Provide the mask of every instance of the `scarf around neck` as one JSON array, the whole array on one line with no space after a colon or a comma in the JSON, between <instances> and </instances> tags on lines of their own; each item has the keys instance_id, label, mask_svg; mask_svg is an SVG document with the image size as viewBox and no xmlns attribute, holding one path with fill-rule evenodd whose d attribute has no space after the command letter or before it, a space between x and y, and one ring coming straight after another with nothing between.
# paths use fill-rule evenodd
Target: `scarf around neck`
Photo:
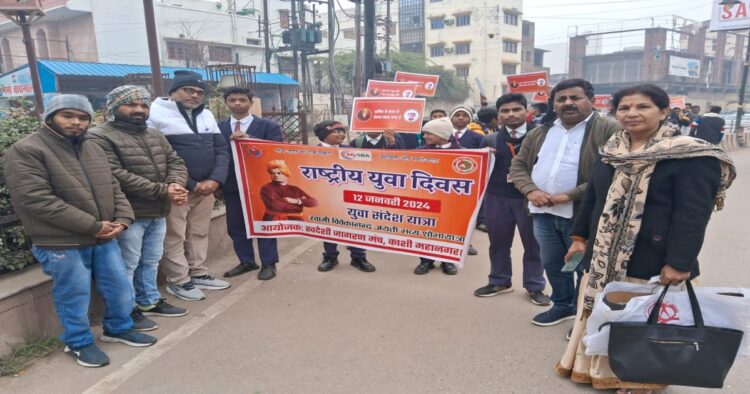
<instances>
[{"instance_id":1,"label":"scarf around neck","mask_svg":"<svg viewBox=\"0 0 750 394\"><path fill-rule=\"evenodd\" d=\"M598 225L591 259L589 279L584 294L584 313L590 313L594 305L596 294L600 293L608 282L623 280L639 233L651 176L657 163L662 160L695 158L700 157L714 157L721 161L721 178L719 188L714 201L716 211L723 209L726 192L736 176L735 168L732 161L723 149L700 139L684 136L672 136L675 130L664 125L646 144L642 149L630 152L630 133L625 130L617 131L600 150L603 162L610 165L615 169Z\"/></svg>"}]
</instances>

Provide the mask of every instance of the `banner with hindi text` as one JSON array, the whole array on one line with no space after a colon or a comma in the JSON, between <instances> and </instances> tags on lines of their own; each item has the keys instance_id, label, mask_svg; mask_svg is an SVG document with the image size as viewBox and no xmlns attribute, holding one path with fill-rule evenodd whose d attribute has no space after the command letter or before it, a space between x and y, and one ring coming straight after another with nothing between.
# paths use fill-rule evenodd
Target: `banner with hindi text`
<instances>
[{"instance_id":1,"label":"banner with hindi text","mask_svg":"<svg viewBox=\"0 0 750 394\"><path fill-rule=\"evenodd\" d=\"M377 150L305 146L252 139L234 140L232 146L248 236L254 237L278 237L301 236L374 250L418 256L462 265L474 227L479 205L486 187L492 158L488 149L472 150Z\"/></svg>"}]
</instances>

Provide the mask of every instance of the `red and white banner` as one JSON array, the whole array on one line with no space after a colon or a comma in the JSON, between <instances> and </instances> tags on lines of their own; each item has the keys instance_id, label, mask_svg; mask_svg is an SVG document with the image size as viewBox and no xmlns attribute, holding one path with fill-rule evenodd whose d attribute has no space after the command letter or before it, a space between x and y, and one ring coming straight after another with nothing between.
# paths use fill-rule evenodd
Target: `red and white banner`
<instances>
[{"instance_id":1,"label":"red and white banner","mask_svg":"<svg viewBox=\"0 0 750 394\"><path fill-rule=\"evenodd\" d=\"M612 96L609 94L598 94L594 96L594 108L596 109L609 111L610 109Z\"/></svg>"},{"instance_id":2,"label":"red and white banner","mask_svg":"<svg viewBox=\"0 0 750 394\"><path fill-rule=\"evenodd\" d=\"M535 92L531 99L532 102L537 103L547 103L549 98L547 91L541 91L539 92Z\"/></svg>"},{"instance_id":3,"label":"red and white banner","mask_svg":"<svg viewBox=\"0 0 750 394\"><path fill-rule=\"evenodd\" d=\"M549 87L549 80L547 72L536 72L532 73L515 75L511 75L507 76L508 90L509 93L529 93L546 92Z\"/></svg>"},{"instance_id":4,"label":"red and white banner","mask_svg":"<svg viewBox=\"0 0 750 394\"><path fill-rule=\"evenodd\" d=\"M669 104L669 108L676 108L674 107L684 108L686 104L686 97L684 96L669 96L670 103Z\"/></svg>"},{"instance_id":5,"label":"red and white banner","mask_svg":"<svg viewBox=\"0 0 750 394\"><path fill-rule=\"evenodd\" d=\"M416 97L419 86L419 83L403 82L397 82L373 80L369 80L365 96L368 97L379 97L402 98L412 98Z\"/></svg>"},{"instance_id":6,"label":"red and white banner","mask_svg":"<svg viewBox=\"0 0 750 394\"><path fill-rule=\"evenodd\" d=\"M418 84L417 95L429 97L433 97L435 95L439 80L439 75L420 74L397 71L395 75L394 82L403 82L416 83Z\"/></svg>"},{"instance_id":7,"label":"red and white banner","mask_svg":"<svg viewBox=\"0 0 750 394\"><path fill-rule=\"evenodd\" d=\"M349 130L359 132L394 130L400 132L420 133L426 100L422 98L405 99L372 97L353 98L353 106Z\"/></svg>"}]
</instances>

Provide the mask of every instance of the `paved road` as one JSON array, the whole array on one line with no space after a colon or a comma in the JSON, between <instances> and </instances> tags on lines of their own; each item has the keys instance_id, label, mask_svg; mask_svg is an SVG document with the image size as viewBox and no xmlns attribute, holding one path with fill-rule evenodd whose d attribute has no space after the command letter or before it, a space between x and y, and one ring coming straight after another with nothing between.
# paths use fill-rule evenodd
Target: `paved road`
<instances>
[{"instance_id":1,"label":"paved road","mask_svg":"<svg viewBox=\"0 0 750 394\"><path fill-rule=\"evenodd\" d=\"M196 303L176 302L192 309L186 318L158 319L161 328L154 332L161 342L148 349L136 349L117 344L101 344L113 361L109 367L98 369L81 369L65 355L57 354L39 362L20 377L0 379L0 393L206 393L210 392L305 393L517 393L544 392L575 393L592 391L555 376L552 369L565 346L564 336L571 323L548 328L533 327L528 319L544 309L530 304L516 277L516 292L487 299L474 298L472 291L486 282L488 242L484 233L476 233L472 242L481 251L453 278L436 271L422 277L412 274L417 259L374 252L369 257L379 270L366 275L343 263L330 273L316 272L322 246L319 242L290 238L281 242L282 256L286 255L276 279L263 283L247 276L234 280L231 290L211 293L207 301ZM750 215L750 180L744 173L750 166L750 150L733 154L741 174L729 194L725 210L712 218L702 256L703 284L749 287L750 243L747 239L746 221ZM738 361L727 381L725 393L747 393L750 386L750 361ZM217 274L235 264L231 257L212 263ZM706 391L672 387L667 393L689 393ZM520 262L520 242L516 242L512 257Z\"/></svg>"}]
</instances>

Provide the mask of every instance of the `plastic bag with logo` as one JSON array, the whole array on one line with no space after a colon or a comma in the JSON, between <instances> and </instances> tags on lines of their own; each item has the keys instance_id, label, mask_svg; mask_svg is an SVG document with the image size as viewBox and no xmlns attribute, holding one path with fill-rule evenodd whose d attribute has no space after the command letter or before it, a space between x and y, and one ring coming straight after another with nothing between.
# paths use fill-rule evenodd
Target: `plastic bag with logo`
<instances>
[{"instance_id":1,"label":"plastic bag with logo","mask_svg":"<svg viewBox=\"0 0 750 394\"><path fill-rule=\"evenodd\" d=\"M587 324L587 335L582 339L586 347L586 355L607 355L609 336L609 326L604 324L608 322L619 321L645 322L658 298L663 287L655 284L638 284L623 282L610 282L596 298L594 308ZM696 287L695 291L702 311L705 324L709 326L738 329L750 334L750 289L717 287ZM659 323L687 326L694 325L690 304L684 284L667 292L659 316ZM738 353L738 357L746 358L750 356L750 335L745 335Z\"/></svg>"}]
</instances>

